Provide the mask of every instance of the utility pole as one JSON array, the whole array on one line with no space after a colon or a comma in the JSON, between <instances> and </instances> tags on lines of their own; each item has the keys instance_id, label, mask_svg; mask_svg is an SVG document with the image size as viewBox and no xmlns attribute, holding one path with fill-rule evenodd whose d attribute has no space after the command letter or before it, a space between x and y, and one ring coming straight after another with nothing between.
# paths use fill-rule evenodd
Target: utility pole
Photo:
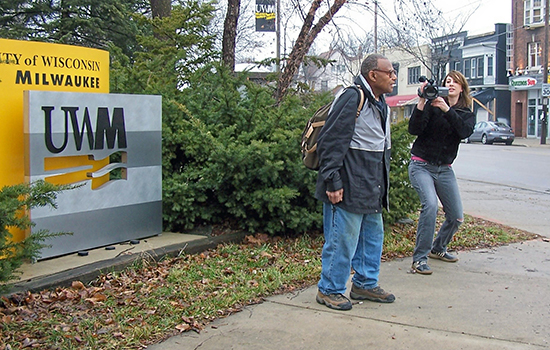
<instances>
[{"instance_id":1,"label":"utility pole","mask_svg":"<svg viewBox=\"0 0 550 350\"><path fill-rule=\"evenodd\" d=\"M375 53L378 53L378 47L377 28L378 9L378 1L376 0L374 2L375 9L374 10L374 49Z\"/></svg>"},{"instance_id":2,"label":"utility pole","mask_svg":"<svg viewBox=\"0 0 550 350\"><path fill-rule=\"evenodd\" d=\"M280 0L277 0L276 9L276 72L280 74L280 21Z\"/></svg>"},{"instance_id":3,"label":"utility pole","mask_svg":"<svg viewBox=\"0 0 550 350\"><path fill-rule=\"evenodd\" d=\"M548 44L549 34L549 8L550 0L545 0L545 23L544 44L543 67L543 83L546 84L548 83L548 50L549 42ZM540 144L546 144L546 138L548 127L548 97L543 97L543 116L541 128L541 135Z\"/></svg>"}]
</instances>

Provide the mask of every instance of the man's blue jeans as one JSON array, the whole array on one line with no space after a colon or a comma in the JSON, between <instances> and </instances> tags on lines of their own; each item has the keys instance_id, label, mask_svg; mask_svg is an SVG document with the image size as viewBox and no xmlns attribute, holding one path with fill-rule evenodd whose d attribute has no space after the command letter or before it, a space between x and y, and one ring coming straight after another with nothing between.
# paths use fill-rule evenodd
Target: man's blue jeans
<instances>
[{"instance_id":1,"label":"man's blue jeans","mask_svg":"<svg viewBox=\"0 0 550 350\"><path fill-rule=\"evenodd\" d=\"M463 221L463 209L458 186L454 172L450 165L432 165L421 161L411 160L408 167L409 177L412 185L417 192L420 198L422 208L418 222L416 237L416 244L413 256L413 261L426 261L429 253L432 249L437 252L445 252L447 246ZM446 218L441 227L434 241L433 239L435 231L436 220L438 208L438 197L441 202Z\"/></svg>"},{"instance_id":2,"label":"man's blue jeans","mask_svg":"<svg viewBox=\"0 0 550 350\"><path fill-rule=\"evenodd\" d=\"M350 275L351 267L355 272L351 281L357 286L366 290L378 286L378 281L384 234L382 217L381 213L367 214L357 214L349 212L331 204L323 203L323 220L325 241L322 254L322 270L318 288L324 294L344 294L346 290L346 284Z\"/></svg>"}]
</instances>

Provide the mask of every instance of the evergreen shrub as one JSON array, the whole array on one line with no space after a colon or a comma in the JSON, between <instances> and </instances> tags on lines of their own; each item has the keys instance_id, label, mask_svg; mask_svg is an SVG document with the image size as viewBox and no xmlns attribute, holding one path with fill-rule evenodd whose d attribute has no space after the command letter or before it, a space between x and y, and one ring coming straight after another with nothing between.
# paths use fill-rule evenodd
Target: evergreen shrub
<instances>
[{"instance_id":1,"label":"evergreen shrub","mask_svg":"<svg viewBox=\"0 0 550 350\"><path fill-rule=\"evenodd\" d=\"M305 168L300 162L299 141L304 122L314 112L314 106L298 96L290 96L279 106L275 106L271 87L260 86L249 81L245 74L234 76L220 66L213 66L199 73L196 82L183 91L183 103L165 100L163 140L163 212L166 230L181 230L204 224L229 224L233 227L255 232L263 232L273 234L287 232L303 232L320 226L321 220L319 205L313 196L316 173ZM325 94L323 103L331 98Z\"/></svg>"},{"instance_id":2,"label":"evergreen shrub","mask_svg":"<svg viewBox=\"0 0 550 350\"><path fill-rule=\"evenodd\" d=\"M234 76L222 67L214 65L198 72L178 99L163 99L163 214L165 230L179 231L206 224L228 224L233 228L272 234L299 233L322 228L321 204L314 197L317 172L308 169L301 163L299 142L306 121L318 107L331 100L331 94L298 93L288 96L276 107L271 87L251 83L245 74ZM393 126L394 133L390 198L391 212L384 214L388 225L406 216L417 206L416 194L408 182L407 167L411 137L406 131L406 125Z\"/></svg>"},{"instance_id":3,"label":"evergreen shrub","mask_svg":"<svg viewBox=\"0 0 550 350\"><path fill-rule=\"evenodd\" d=\"M390 173L390 190L389 194L390 212L384 212L384 220L386 224L391 225L401 219L408 218L411 213L416 213L420 207L420 201L416 192L410 183L408 175L408 166L410 158L410 149L415 137L408 133L408 119L397 124L392 124L391 128L392 150Z\"/></svg>"},{"instance_id":4,"label":"evergreen shrub","mask_svg":"<svg viewBox=\"0 0 550 350\"><path fill-rule=\"evenodd\" d=\"M43 242L47 239L52 237L61 235L67 233L52 233L47 230L42 230L34 231L25 240L18 242L14 242L10 230L15 228L24 231L35 226L26 213L27 210L38 207L49 206L56 209L56 200L57 196L61 191L73 188L73 186L65 185L56 185L42 181L38 181L31 184L21 184L3 187L0 191L0 291L6 290L9 286L9 282L17 279L16 270L26 261L37 259L42 248L46 246Z\"/></svg>"}]
</instances>

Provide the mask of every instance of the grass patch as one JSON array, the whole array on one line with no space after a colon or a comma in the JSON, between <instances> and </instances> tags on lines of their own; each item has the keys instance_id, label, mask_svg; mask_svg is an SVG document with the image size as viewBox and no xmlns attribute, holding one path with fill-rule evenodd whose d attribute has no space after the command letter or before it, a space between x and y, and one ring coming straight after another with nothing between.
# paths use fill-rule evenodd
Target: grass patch
<instances>
[{"instance_id":1,"label":"grass patch","mask_svg":"<svg viewBox=\"0 0 550 350\"><path fill-rule=\"evenodd\" d=\"M17 294L0 299L0 350L29 347L45 349L79 349L90 348L113 349L141 349L176 333L191 330L199 331L212 320L240 311L244 306L260 302L264 297L310 286L317 282L321 269L322 234L315 234L282 238L260 235L250 236L241 244L223 244L212 250L153 263L145 260L122 272L102 275L93 284L86 286L76 280L71 287L36 293ZM533 234L466 215L464 222L449 248L460 250L484 248L537 238ZM395 225L386 232L383 260L411 256L414 246L416 225Z\"/></svg>"}]
</instances>

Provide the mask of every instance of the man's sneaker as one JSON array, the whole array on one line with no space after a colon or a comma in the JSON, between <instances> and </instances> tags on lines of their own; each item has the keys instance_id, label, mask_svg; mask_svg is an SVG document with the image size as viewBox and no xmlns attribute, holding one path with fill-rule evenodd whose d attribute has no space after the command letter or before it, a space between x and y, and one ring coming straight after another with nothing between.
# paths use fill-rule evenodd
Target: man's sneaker
<instances>
[{"instance_id":1,"label":"man's sneaker","mask_svg":"<svg viewBox=\"0 0 550 350\"><path fill-rule=\"evenodd\" d=\"M433 273L432 272L428 265L426 261L417 261L412 263L411 272L425 275L429 275Z\"/></svg>"},{"instance_id":2,"label":"man's sneaker","mask_svg":"<svg viewBox=\"0 0 550 350\"><path fill-rule=\"evenodd\" d=\"M339 310L348 310L352 309L352 304L348 298L341 294L334 294L326 295L319 291L317 292L316 300L319 304L323 304L332 309Z\"/></svg>"},{"instance_id":3,"label":"man's sneaker","mask_svg":"<svg viewBox=\"0 0 550 350\"><path fill-rule=\"evenodd\" d=\"M374 288L370 289L363 289L359 287L352 283L352 288L350 294L350 298L357 300L368 300L376 302L385 303L391 303L395 301L395 296L392 294L385 291L380 287L378 286Z\"/></svg>"},{"instance_id":4,"label":"man's sneaker","mask_svg":"<svg viewBox=\"0 0 550 350\"><path fill-rule=\"evenodd\" d=\"M446 252L436 252L432 250L429 254L428 256L431 258L438 259L447 262L454 262L458 261L458 258Z\"/></svg>"}]
</instances>

